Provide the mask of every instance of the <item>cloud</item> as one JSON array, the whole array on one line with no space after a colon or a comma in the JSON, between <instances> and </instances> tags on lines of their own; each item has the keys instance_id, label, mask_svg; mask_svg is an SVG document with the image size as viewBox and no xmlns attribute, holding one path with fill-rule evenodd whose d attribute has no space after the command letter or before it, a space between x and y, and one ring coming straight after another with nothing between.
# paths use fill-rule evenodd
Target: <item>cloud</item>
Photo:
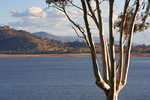
<instances>
[{"instance_id":1,"label":"cloud","mask_svg":"<svg viewBox=\"0 0 150 100\"><path fill-rule=\"evenodd\" d=\"M17 29L22 29L30 32L45 31L55 35L76 35L74 31L74 30L70 27L74 25L73 24L69 22L65 15L60 11L52 9L48 10L44 12L41 8L37 7L33 7L26 9L22 11L12 10L11 11L12 17L20 19L18 20L20 21L12 22L8 23L8 25ZM72 19L78 24L83 27L85 27L83 18L83 14L81 10L69 9L68 8L67 12L69 15L71 19ZM94 35L98 34L98 33L95 28L97 28L96 27L92 19L90 18L89 18L92 30ZM104 23L107 24L108 20L108 18L104 16ZM42 15L41 13L42 11Z\"/></svg>"},{"instance_id":2,"label":"cloud","mask_svg":"<svg viewBox=\"0 0 150 100\"><path fill-rule=\"evenodd\" d=\"M43 11L41 8L37 7L33 7L26 9L22 11L12 10L11 11L11 16L19 20L15 21L16 22L10 22L9 21L8 26L18 29L20 29L25 30L30 32L45 31L55 35L61 36L62 35L76 35L74 31L71 27L72 25L73 27L72 23L70 23L64 14L60 11L52 9L48 10L44 12ZM67 11L69 15L75 22L84 27L85 27L83 20L83 15L81 10L69 9ZM104 9L103 14L103 20L105 28L105 30L106 36L109 32L108 23L108 15L107 11L106 3L104 6L105 11ZM91 31L92 31L94 36L98 36L98 32L96 28L95 24L91 18L89 17L91 27ZM114 16L115 20L117 20L117 16L116 15ZM149 34L150 30L147 30L147 34L148 32ZM41 13L42 11L42 15Z\"/></svg>"},{"instance_id":3,"label":"cloud","mask_svg":"<svg viewBox=\"0 0 150 100\"><path fill-rule=\"evenodd\" d=\"M43 10L41 8L37 7L33 7L26 9L21 12L14 10L14 9L10 11L12 15L12 17L28 17L32 16L36 17L40 16L40 15ZM43 16L46 16L46 13L43 13Z\"/></svg>"},{"instance_id":4,"label":"cloud","mask_svg":"<svg viewBox=\"0 0 150 100\"><path fill-rule=\"evenodd\" d=\"M11 11L12 17L16 18L20 21L13 22L9 22L8 25L17 29L21 29L29 31L29 32L44 31L57 35L72 35L74 32L71 27L72 24L70 23L64 14L60 11L52 9L53 10L48 10L44 12L41 8L37 7L33 7L26 9L22 11L12 10ZM73 20L74 18L76 22L82 22L82 16L81 11L77 11L73 10L69 9L71 10L68 10L68 13ZM42 15L41 13L42 11Z\"/></svg>"},{"instance_id":5,"label":"cloud","mask_svg":"<svg viewBox=\"0 0 150 100\"><path fill-rule=\"evenodd\" d=\"M26 9L20 12L16 10L11 10L12 17L16 18L20 21L13 22L9 22L8 25L17 29L21 29L31 32L44 31L49 32L53 34L60 35L64 35L68 33L69 32L73 32L71 28L71 26L69 26L69 21L67 21L67 19L63 13L57 10L48 10L44 12L41 8L37 7L33 7ZM70 13L73 13L73 11L70 11Z\"/></svg>"}]
</instances>

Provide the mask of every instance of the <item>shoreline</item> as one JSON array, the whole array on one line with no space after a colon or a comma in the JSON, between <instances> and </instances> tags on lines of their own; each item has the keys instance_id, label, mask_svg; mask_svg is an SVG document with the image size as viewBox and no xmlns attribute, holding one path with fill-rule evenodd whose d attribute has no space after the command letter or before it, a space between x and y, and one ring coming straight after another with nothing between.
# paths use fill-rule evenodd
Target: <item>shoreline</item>
<instances>
[{"instance_id":1,"label":"shoreline","mask_svg":"<svg viewBox=\"0 0 150 100\"><path fill-rule=\"evenodd\" d=\"M92 55L88 54L0 54L0 57L89 57ZM98 56L101 56L101 54L98 54Z\"/></svg>"},{"instance_id":2,"label":"shoreline","mask_svg":"<svg viewBox=\"0 0 150 100\"><path fill-rule=\"evenodd\" d=\"M91 55L89 54L0 54L0 57L91 57ZM131 54L131 57L150 57L150 53L146 53L148 54ZM97 57L101 57L101 54L97 54ZM119 54L116 54L116 56L119 56Z\"/></svg>"}]
</instances>

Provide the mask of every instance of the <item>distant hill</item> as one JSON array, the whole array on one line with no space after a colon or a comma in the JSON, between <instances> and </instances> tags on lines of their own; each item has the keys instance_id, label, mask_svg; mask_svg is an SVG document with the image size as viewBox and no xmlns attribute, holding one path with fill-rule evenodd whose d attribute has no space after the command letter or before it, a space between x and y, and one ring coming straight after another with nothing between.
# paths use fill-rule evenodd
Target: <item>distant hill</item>
<instances>
[{"instance_id":1,"label":"distant hill","mask_svg":"<svg viewBox=\"0 0 150 100\"><path fill-rule=\"evenodd\" d=\"M46 32L34 32L36 33L31 33L38 36L39 36L43 38L46 38L50 40L55 40L65 42L65 39L63 39L59 37Z\"/></svg>"},{"instance_id":2,"label":"distant hill","mask_svg":"<svg viewBox=\"0 0 150 100\"><path fill-rule=\"evenodd\" d=\"M0 27L0 51L6 53L4 52L17 53L35 53L47 51L51 51L52 50L56 47L56 48L59 47L59 48L63 47L63 43L52 40L45 39L38 36L32 34L28 32L21 30L16 30L12 28L7 27L9 26L3 26L5 27Z\"/></svg>"},{"instance_id":3,"label":"distant hill","mask_svg":"<svg viewBox=\"0 0 150 100\"><path fill-rule=\"evenodd\" d=\"M85 41L83 38L79 38L78 36L62 36L61 38L67 41L73 42L76 41L82 41L80 42ZM92 37L94 38L94 42L97 43L101 42L100 41L99 37ZM116 40L114 41L116 45L119 45L119 41ZM138 46L140 44L134 43L131 44L134 46ZM107 39L108 44L109 43L109 39Z\"/></svg>"},{"instance_id":4,"label":"distant hill","mask_svg":"<svg viewBox=\"0 0 150 100\"><path fill-rule=\"evenodd\" d=\"M63 42L68 42L68 41L72 42L77 41L81 41L79 42L86 41L82 38L77 37L79 36L61 36L61 37L53 35L49 33L45 32L36 32L32 34L39 36L43 38L46 38L50 40L55 40ZM99 43L100 42L99 37L93 37L95 42L95 43ZM115 40L115 44L118 45L119 45L119 41ZM137 46L140 44L132 43L133 46ZM109 42L108 38L107 41Z\"/></svg>"},{"instance_id":5,"label":"distant hill","mask_svg":"<svg viewBox=\"0 0 150 100\"><path fill-rule=\"evenodd\" d=\"M50 40L46 38L43 38L41 37L30 33L22 30L18 30L11 28L8 26L2 26L4 27L0 27L0 54L56 54L81 53L90 53L90 51L88 47L86 42L82 40L72 41L74 42L70 41L64 43L60 41L54 40L54 38ZM131 52L133 54L146 53L150 53L150 46L140 45L138 46L133 46ZM101 53L101 47L99 43L95 43L96 52L99 53ZM119 51L119 47L117 44L115 47L116 53L120 52ZM72 40L74 39L70 37L69 39L73 39ZM39 34L43 34L43 33L39 33ZM126 50L126 46L124 49ZM49 35L48 32L47 34ZM80 38L75 38L78 39ZM45 31L44 33L45 34Z\"/></svg>"},{"instance_id":6,"label":"distant hill","mask_svg":"<svg viewBox=\"0 0 150 100\"><path fill-rule=\"evenodd\" d=\"M64 38L63 39L71 42L78 41L86 41L82 38L77 37L79 36L63 36L60 38ZM100 42L99 37L92 37L94 38L94 42L97 43L99 43Z\"/></svg>"}]
</instances>

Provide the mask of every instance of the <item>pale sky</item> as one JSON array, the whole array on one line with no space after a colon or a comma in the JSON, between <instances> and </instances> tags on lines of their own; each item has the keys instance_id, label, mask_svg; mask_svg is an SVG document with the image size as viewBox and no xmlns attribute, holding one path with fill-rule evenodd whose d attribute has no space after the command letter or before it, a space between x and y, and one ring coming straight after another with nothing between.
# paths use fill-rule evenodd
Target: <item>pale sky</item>
<instances>
[{"instance_id":1,"label":"pale sky","mask_svg":"<svg viewBox=\"0 0 150 100\"><path fill-rule=\"evenodd\" d=\"M57 36L74 36L76 35L72 28L71 29L72 24L68 22L66 18L61 12L51 8L43 13L41 17L41 14L40 14L45 7L47 7L45 0L1 0L0 7L0 26L7 25L11 27L12 28L25 30L32 33L34 32L43 31L50 33ZM150 44L150 27L148 30L143 32L144 33L138 33L135 35L134 36L133 42L135 43L144 44ZM84 27L83 19L82 18L82 14L80 10L70 8L68 11L68 12L75 21L76 22L80 24ZM103 3L102 8L103 13L106 37L108 37L108 9L109 7L107 2L105 3ZM124 0L115 0L116 7L115 8L115 19L117 18L117 14L123 9L123 4ZM93 33L94 36L98 36L98 31L97 33L96 29L92 29ZM119 34L120 33L116 33L116 38L114 39L118 40ZM74 0L76 4L80 4L79 0ZM95 27L94 24L95 23L91 23L93 28Z\"/></svg>"}]
</instances>

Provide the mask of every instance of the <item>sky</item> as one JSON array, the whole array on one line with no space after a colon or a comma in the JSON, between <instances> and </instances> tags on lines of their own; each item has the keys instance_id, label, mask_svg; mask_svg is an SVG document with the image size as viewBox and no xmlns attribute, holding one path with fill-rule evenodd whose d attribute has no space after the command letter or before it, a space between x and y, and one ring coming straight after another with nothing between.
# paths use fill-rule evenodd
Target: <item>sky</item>
<instances>
[{"instance_id":1,"label":"sky","mask_svg":"<svg viewBox=\"0 0 150 100\"><path fill-rule=\"evenodd\" d=\"M76 36L76 34L72 28L71 27L73 26L66 18L63 13L55 9L51 8L42 13L43 9L47 7L47 5L45 2L45 0L2 0L0 4L0 26L7 25L13 28L20 30L25 30L32 33L42 31L44 31L57 36ZM145 44L150 45L150 27L149 29L143 32L135 34L134 37L133 42L136 43L141 44ZM74 21L84 27L83 19L82 16L82 12L76 9L71 8L67 10L69 14ZM107 39L108 37L108 9L109 7L107 2L106 2L102 4L102 10L104 21L105 31ZM122 0L115 0L115 20L117 19L117 15L123 8L121 4L123 3ZM90 19L92 30L94 36L98 36L98 32L95 28L94 22ZM116 33L115 31L115 40L118 40L119 38L119 33ZM79 0L74 0L76 5L77 4L80 5L80 4Z\"/></svg>"}]
</instances>

